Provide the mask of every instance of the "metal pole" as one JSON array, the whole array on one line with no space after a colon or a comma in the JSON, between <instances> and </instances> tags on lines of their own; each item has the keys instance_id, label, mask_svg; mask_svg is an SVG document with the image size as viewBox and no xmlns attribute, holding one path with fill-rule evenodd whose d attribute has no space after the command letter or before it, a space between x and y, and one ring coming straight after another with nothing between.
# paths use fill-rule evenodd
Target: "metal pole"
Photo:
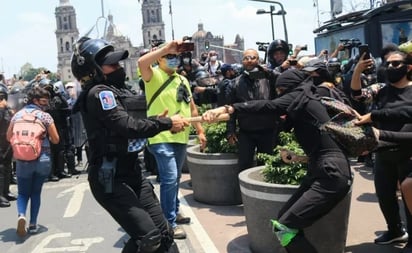
<instances>
[{"instance_id":1,"label":"metal pole","mask_svg":"<svg viewBox=\"0 0 412 253\"><path fill-rule=\"evenodd\" d=\"M173 18L172 7L171 0L169 0L169 13L171 16L171 20L172 36L172 40L174 40L174 33Z\"/></svg>"},{"instance_id":2,"label":"metal pole","mask_svg":"<svg viewBox=\"0 0 412 253\"><path fill-rule=\"evenodd\" d=\"M272 41L276 40L275 39L274 28L273 16L273 13L275 9L274 6L271 5L270 8L271 23L272 33Z\"/></svg>"},{"instance_id":3,"label":"metal pole","mask_svg":"<svg viewBox=\"0 0 412 253\"><path fill-rule=\"evenodd\" d=\"M284 31L285 41L288 42L288 35L286 26L285 15L286 11L285 13L284 8L282 4L282 3L276 1L266 0L248 0L251 1L263 2L277 4L280 6L282 13L282 17L283 21Z\"/></svg>"}]
</instances>

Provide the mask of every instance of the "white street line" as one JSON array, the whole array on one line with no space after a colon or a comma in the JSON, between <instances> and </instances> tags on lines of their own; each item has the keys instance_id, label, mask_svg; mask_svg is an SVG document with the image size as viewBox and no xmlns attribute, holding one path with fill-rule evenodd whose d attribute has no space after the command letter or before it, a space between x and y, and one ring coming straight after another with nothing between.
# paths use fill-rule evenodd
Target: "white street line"
<instances>
[{"instance_id":1,"label":"white street line","mask_svg":"<svg viewBox=\"0 0 412 253\"><path fill-rule=\"evenodd\" d=\"M216 247L203 227L195 215L191 208L186 201L183 195L179 192L180 208L185 215L191 217L191 221L190 228L194 233L193 233L196 237L205 253L219 253L218 249Z\"/></svg>"}]
</instances>

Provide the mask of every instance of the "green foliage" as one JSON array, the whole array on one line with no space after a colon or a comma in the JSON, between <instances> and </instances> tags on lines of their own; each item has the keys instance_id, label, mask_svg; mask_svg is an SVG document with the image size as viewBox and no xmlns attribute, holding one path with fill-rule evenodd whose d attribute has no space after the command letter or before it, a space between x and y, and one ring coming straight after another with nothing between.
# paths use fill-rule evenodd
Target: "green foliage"
<instances>
[{"instance_id":1,"label":"green foliage","mask_svg":"<svg viewBox=\"0 0 412 253\"><path fill-rule=\"evenodd\" d=\"M279 144L274 150L276 154L272 155L258 153L257 158L265 163L265 167L262 172L265 182L272 183L280 184L284 184L299 185L302 179L306 174L307 169L307 165L304 163L299 163L297 162L288 164L283 162L280 155L280 149L286 149L291 151L298 155L305 155L299 144L297 142L295 136L292 132L281 132L279 135Z\"/></svg>"},{"instance_id":2,"label":"green foliage","mask_svg":"<svg viewBox=\"0 0 412 253\"><path fill-rule=\"evenodd\" d=\"M227 140L226 137L226 124L225 122L221 122L219 123L215 123L209 124L204 126L207 143L205 151L207 153L237 153L237 146L235 145L230 145Z\"/></svg>"}]
</instances>

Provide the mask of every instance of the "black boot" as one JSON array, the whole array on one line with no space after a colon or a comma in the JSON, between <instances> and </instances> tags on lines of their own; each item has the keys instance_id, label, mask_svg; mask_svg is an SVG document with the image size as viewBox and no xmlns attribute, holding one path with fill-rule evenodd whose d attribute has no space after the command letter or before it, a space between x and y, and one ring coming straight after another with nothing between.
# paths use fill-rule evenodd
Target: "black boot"
<instances>
[{"instance_id":1,"label":"black boot","mask_svg":"<svg viewBox=\"0 0 412 253\"><path fill-rule=\"evenodd\" d=\"M5 166L2 164L0 164L0 207L9 207L10 205L9 201L3 196L3 194L5 187Z\"/></svg>"},{"instance_id":2,"label":"black boot","mask_svg":"<svg viewBox=\"0 0 412 253\"><path fill-rule=\"evenodd\" d=\"M1 196L0 197L0 206L1 208L6 207L10 207L10 203L5 197Z\"/></svg>"},{"instance_id":3,"label":"black boot","mask_svg":"<svg viewBox=\"0 0 412 253\"><path fill-rule=\"evenodd\" d=\"M9 201L13 201L17 199L17 196L14 194L10 192L10 186L12 178L12 173L11 160L5 167L4 187L4 189L3 196Z\"/></svg>"}]
</instances>

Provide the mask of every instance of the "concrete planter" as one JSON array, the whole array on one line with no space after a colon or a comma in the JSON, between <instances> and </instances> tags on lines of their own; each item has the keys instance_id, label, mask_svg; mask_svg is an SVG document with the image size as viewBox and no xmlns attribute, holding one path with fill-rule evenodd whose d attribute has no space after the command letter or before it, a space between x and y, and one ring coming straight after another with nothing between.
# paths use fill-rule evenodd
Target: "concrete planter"
<instances>
[{"instance_id":1,"label":"concrete planter","mask_svg":"<svg viewBox=\"0 0 412 253\"><path fill-rule=\"evenodd\" d=\"M239 172L237 164L238 162L238 158L237 154L231 153L203 153L199 151L199 145L195 145L187 148L187 157L188 165L191 177L194 199L200 202L213 205L237 205L242 203L238 177Z\"/></svg>"},{"instance_id":2,"label":"concrete planter","mask_svg":"<svg viewBox=\"0 0 412 253\"><path fill-rule=\"evenodd\" d=\"M272 232L272 228L270 223L270 219L276 218L279 211L284 204L296 190L298 186L273 184L263 182L263 177L260 172L265 167L259 166L242 171L239 175L239 180L243 201L248 233L250 240L250 247L253 253L286 253L286 250L281 246ZM317 249L319 253L343 253L345 248L351 199L351 191L332 211L304 231L306 236Z\"/></svg>"},{"instance_id":3,"label":"concrete planter","mask_svg":"<svg viewBox=\"0 0 412 253\"><path fill-rule=\"evenodd\" d=\"M190 135L189 138L189 140L187 144L187 148L191 147L192 146L197 145L198 143L197 135ZM187 160L187 156L186 158L183 165L182 170L183 173L188 173L190 172L188 167Z\"/></svg>"}]
</instances>

